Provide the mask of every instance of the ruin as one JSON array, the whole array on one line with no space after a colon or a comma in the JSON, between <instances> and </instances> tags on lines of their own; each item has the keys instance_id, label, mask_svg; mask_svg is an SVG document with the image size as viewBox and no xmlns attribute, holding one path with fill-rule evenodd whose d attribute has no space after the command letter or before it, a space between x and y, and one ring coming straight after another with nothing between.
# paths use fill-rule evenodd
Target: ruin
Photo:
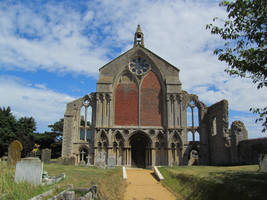
<instances>
[{"instance_id":1,"label":"ruin","mask_svg":"<svg viewBox=\"0 0 267 200\"><path fill-rule=\"evenodd\" d=\"M134 37L134 44L132 48L99 69L100 73L97 83L97 90L67 104L64 120L64 126L62 150L62 156L64 160L75 158L75 164L85 163L93 165L101 159L102 165L107 165L110 157L115 165L122 165L132 167L151 167L159 165L188 165L192 154L199 165L229 165L238 163L237 148L239 142L247 139L248 135L244 123L235 120L229 130L228 111L228 100L223 100L208 107L195 95L182 90L182 84L179 79L179 69L144 47L144 36L139 24Z\"/></svg>"}]
</instances>

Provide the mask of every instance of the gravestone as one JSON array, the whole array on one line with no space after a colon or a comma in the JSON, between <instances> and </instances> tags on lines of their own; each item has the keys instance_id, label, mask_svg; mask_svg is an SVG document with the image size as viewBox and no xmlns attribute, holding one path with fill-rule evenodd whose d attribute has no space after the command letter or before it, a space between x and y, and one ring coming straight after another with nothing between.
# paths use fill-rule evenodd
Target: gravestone
<instances>
[{"instance_id":1,"label":"gravestone","mask_svg":"<svg viewBox=\"0 0 267 200\"><path fill-rule=\"evenodd\" d=\"M198 152L196 150L192 150L190 154L190 158L188 164L189 166L194 165L198 165L199 159Z\"/></svg>"},{"instance_id":2,"label":"gravestone","mask_svg":"<svg viewBox=\"0 0 267 200\"><path fill-rule=\"evenodd\" d=\"M43 166L43 162L41 162L39 158L35 157L29 157L23 159L16 164L15 178L15 182L17 183L23 181L25 181L33 185L41 185L42 183Z\"/></svg>"},{"instance_id":3,"label":"gravestone","mask_svg":"<svg viewBox=\"0 0 267 200\"><path fill-rule=\"evenodd\" d=\"M99 151L97 155L96 156L95 162L95 166L101 168L105 168L106 166L106 152L104 151L100 152Z\"/></svg>"},{"instance_id":4,"label":"gravestone","mask_svg":"<svg viewBox=\"0 0 267 200\"><path fill-rule=\"evenodd\" d=\"M9 145L8 150L8 165L11 166L15 166L17 162L21 160L21 151L23 150L23 146L22 145L18 140L15 140Z\"/></svg>"},{"instance_id":5,"label":"gravestone","mask_svg":"<svg viewBox=\"0 0 267 200\"><path fill-rule=\"evenodd\" d=\"M116 164L116 161L115 156L109 156L108 158L108 162L107 166L110 168L114 168Z\"/></svg>"},{"instance_id":6,"label":"gravestone","mask_svg":"<svg viewBox=\"0 0 267 200\"><path fill-rule=\"evenodd\" d=\"M41 156L42 162L47 163L49 163L51 158L51 149L45 148L47 149L42 149Z\"/></svg>"},{"instance_id":7,"label":"gravestone","mask_svg":"<svg viewBox=\"0 0 267 200\"><path fill-rule=\"evenodd\" d=\"M262 154L261 156L260 154L259 161L259 167L260 171L267 170L267 154Z\"/></svg>"}]
</instances>

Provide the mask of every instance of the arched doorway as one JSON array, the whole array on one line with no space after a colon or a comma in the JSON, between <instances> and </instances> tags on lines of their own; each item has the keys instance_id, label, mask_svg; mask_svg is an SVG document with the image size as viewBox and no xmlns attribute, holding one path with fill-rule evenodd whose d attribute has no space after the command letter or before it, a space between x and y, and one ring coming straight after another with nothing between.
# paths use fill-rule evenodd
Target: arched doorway
<instances>
[{"instance_id":1,"label":"arched doorway","mask_svg":"<svg viewBox=\"0 0 267 200\"><path fill-rule=\"evenodd\" d=\"M131 153L131 164L133 167L137 167L144 168L150 165L151 146L151 142L150 138L143 133L141 132L139 132L130 137Z\"/></svg>"}]
</instances>

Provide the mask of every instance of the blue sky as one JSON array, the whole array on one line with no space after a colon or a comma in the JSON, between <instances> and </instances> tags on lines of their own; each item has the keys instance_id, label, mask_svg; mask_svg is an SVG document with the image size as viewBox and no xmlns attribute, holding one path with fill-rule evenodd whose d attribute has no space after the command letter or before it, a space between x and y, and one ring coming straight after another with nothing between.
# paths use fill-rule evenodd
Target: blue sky
<instances>
[{"instance_id":1,"label":"blue sky","mask_svg":"<svg viewBox=\"0 0 267 200\"><path fill-rule=\"evenodd\" d=\"M90 1L20 1L0 1L0 106L11 106L12 111L17 117L26 116L33 116L36 120L39 133L48 129L47 125L53 123L64 116L65 107L67 103L88 93L95 91L99 68L132 47L134 34L137 24L141 24L142 29L145 36L145 47L157 54L180 69L180 78L184 90L198 95L200 100L208 106L223 99L228 99L230 111L230 122L240 119L246 124L250 138L263 137L260 126L254 123L256 116L249 112L249 108L255 106L261 107L266 106L267 93L266 89L257 90L250 80L230 77L224 72L226 64L218 61L212 52L217 47L223 45L223 41L209 33L205 28L206 24L211 23L214 16L225 18L225 10L217 5L219 1L197 0L176 0L154 1L150 0L138 1L116 1L112 0Z\"/></svg>"}]
</instances>

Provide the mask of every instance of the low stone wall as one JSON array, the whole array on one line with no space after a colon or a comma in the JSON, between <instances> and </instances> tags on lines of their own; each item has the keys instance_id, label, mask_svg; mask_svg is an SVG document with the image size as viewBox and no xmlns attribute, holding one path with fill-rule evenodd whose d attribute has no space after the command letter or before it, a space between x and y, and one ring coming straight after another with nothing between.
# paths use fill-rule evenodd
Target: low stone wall
<instances>
[{"instance_id":1,"label":"low stone wall","mask_svg":"<svg viewBox=\"0 0 267 200\"><path fill-rule=\"evenodd\" d=\"M260 154L267 154L267 138L259 138L257 139L251 139L240 141L238 145L238 151L239 163L242 164L258 164L259 162L259 158Z\"/></svg>"}]
</instances>

